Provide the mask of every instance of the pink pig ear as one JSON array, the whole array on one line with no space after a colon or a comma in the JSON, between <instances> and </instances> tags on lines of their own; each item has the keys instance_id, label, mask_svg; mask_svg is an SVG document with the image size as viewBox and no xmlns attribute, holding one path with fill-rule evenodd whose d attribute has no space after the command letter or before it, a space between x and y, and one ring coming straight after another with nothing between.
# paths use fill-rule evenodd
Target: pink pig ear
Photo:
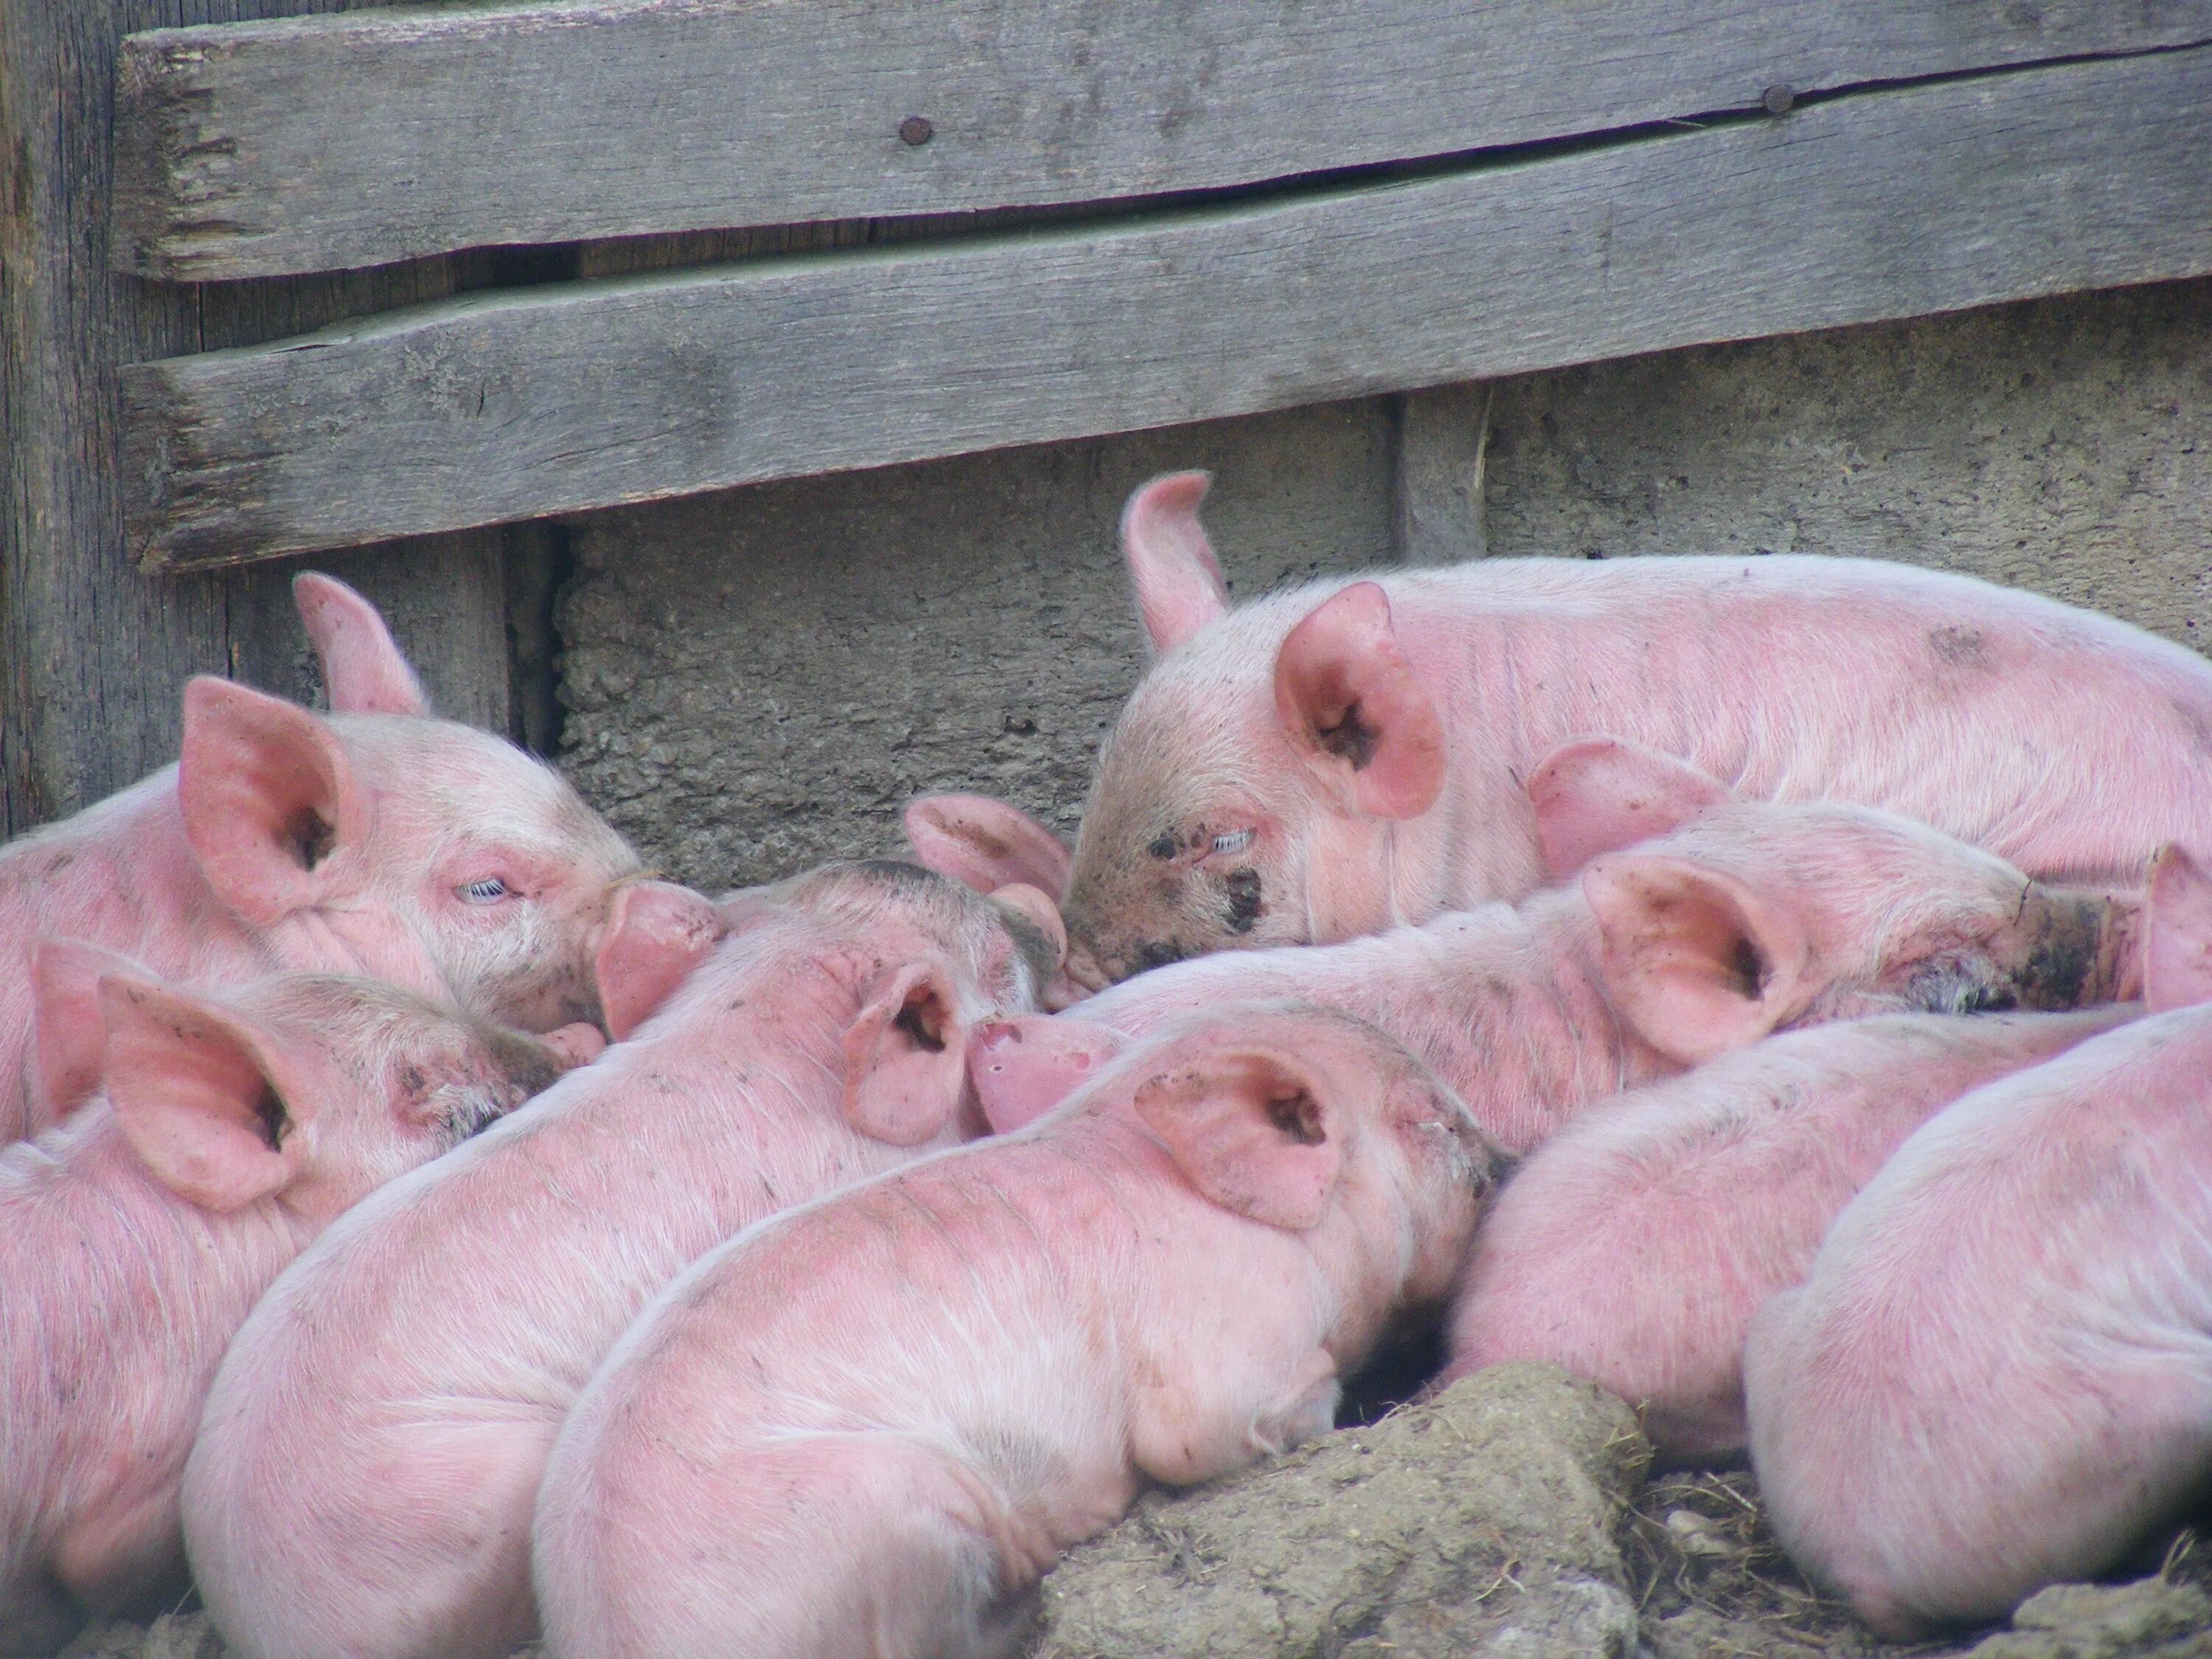
<instances>
[{"instance_id":1,"label":"pink pig ear","mask_svg":"<svg viewBox=\"0 0 2212 1659\"><path fill-rule=\"evenodd\" d=\"M978 1027L966 1050L968 1073L991 1129L997 1133L1011 1133L1046 1115L1091 1078L1127 1046L1127 1038L1097 1023L1034 1015L986 1023Z\"/></svg>"},{"instance_id":2,"label":"pink pig ear","mask_svg":"<svg viewBox=\"0 0 2212 1659\"><path fill-rule=\"evenodd\" d=\"M1241 1044L1198 1051L1193 1058L1146 1079L1134 1091L1135 1111L1166 1146L1188 1179L1209 1201L1258 1222L1294 1231L1316 1226L1325 1214L1342 1165L1342 1112L1326 1085L1294 1054L1269 1047Z\"/></svg>"},{"instance_id":3,"label":"pink pig ear","mask_svg":"<svg viewBox=\"0 0 2212 1659\"><path fill-rule=\"evenodd\" d=\"M321 902L331 890L332 866L343 859L365 835L368 814L349 759L334 732L313 713L288 702L218 678L194 678L186 687L178 788L185 834L204 872L218 896L250 923L261 927Z\"/></svg>"},{"instance_id":4,"label":"pink pig ear","mask_svg":"<svg viewBox=\"0 0 2212 1659\"><path fill-rule=\"evenodd\" d=\"M1680 1063L1690 1066L1758 1040L1802 1010L1811 970L1809 940L1796 917L1731 876L1672 857L1630 854L1605 858L1585 869L1580 885L1597 919L1601 938L1601 974L1613 1006L1650 1046Z\"/></svg>"},{"instance_id":5,"label":"pink pig ear","mask_svg":"<svg viewBox=\"0 0 2212 1659\"><path fill-rule=\"evenodd\" d=\"M1007 803L977 794L945 794L919 798L906 808L903 827L919 864L984 893L1018 882L1056 896L1065 890L1073 856L1065 843L1040 821Z\"/></svg>"},{"instance_id":6,"label":"pink pig ear","mask_svg":"<svg viewBox=\"0 0 2212 1659\"><path fill-rule=\"evenodd\" d=\"M957 1005L948 973L941 963L930 961L908 963L892 975L847 1030L842 1043L848 1064L845 1114L862 1133L894 1146L915 1146L933 1137L952 1121L964 1099L965 1050L969 1038L957 1015Z\"/></svg>"},{"instance_id":7,"label":"pink pig ear","mask_svg":"<svg viewBox=\"0 0 2212 1659\"><path fill-rule=\"evenodd\" d=\"M319 572L297 575L293 585L294 599L319 659L330 705L333 712L422 716L430 714L430 704L411 665L399 651L377 608L347 584Z\"/></svg>"},{"instance_id":8,"label":"pink pig ear","mask_svg":"<svg viewBox=\"0 0 2212 1659\"><path fill-rule=\"evenodd\" d=\"M1565 882L1596 857L1669 833L1714 806L1734 799L1729 788L1684 760L1619 738L1598 736L1570 743L1547 755L1530 775L1527 784L1548 878Z\"/></svg>"},{"instance_id":9,"label":"pink pig ear","mask_svg":"<svg viewBox=\"0 0 2212 1659\"><path fill-rule=\"evenodd\" d=\"M1165 654L1228 611L1227 594L1219 567L1200 520L1198 510L1210 486L1211 476L1202 471L1187 471L1158 477L1137 489L1129 497L1121 520L1121 538L1146 632L1154 654Z\"/></svg>"},{"instance_id":10,"label":"pink pig ear","mask_svg":"<svg viewBox=\"0 0 2212 1659\"><path fill-rule=\"evenodd\" d=\"M1133 1106L1204 1198L1253 1220L1298 1233L1320 1224L1343 1165L1343 1115L1326 1087L1290 1052L1241 1044L1205 1052L1140 1082Z\"/></svg>"},{"instance_id":11,"label":"pink pig ear","mask_svg":"<svg viewBox=\"0 0 2212 1659\"><path fill-rule=\"evenodd\" d=\"M105 1068L105 1033L98 993L100 976L110 973L143 974L137 963L86 941L47 939L35 944L32 963L33 1048L38 1084L42 1094L41 1121L52 1124L68 1116L100 1086Z\"/></svg>"},{"instance_id":12,"label":"pink pig ear","mask_svg":"<svg viewBox=\"0 0 2212 1659\"><path fill-rule=\"evenodd\" d=\"M294 1179L300 1164L292 1111L265 1040L249 1023L227 1010L142 976L116 973L102 975L98 994L105 1030L107 1094L124 1137L156 1178L191 1202L218 1213L227 1213L279 1191Z\"/></svg>"},{"instance_id":13,"label":"pink pig ear","mask_svg":"<svg viewBox=\"0 0 2212 1659\"><path fill-rule=\"evenodd\" d=\"M2152 863L2144 903L2142 969L2145 1002L2152 1011L2161 1011L2212 1001L2212 881L2185 849L2171 843L2160 849Z\"/></svg>"},{"instance_id":14,"label":"pink pig ear","mask_svg":"<svg viewBox=\"0 0 2212 1659\"><path fill-rule=\"evenodd\" d=\"M1446 752L1444 733L1434 704L1398 646L1387 593L1375 582L1358 582L1326 600L1292 629L1279 653L1274 673L1278 715L1292 742L1347 784L1358 810L1376 817L1406 820L1429 810L1442 790Z\"/></svg>"},{"instance_id":15,"label":"pink pig ear","mask_svg":"<svg viewBox=\"0 0 2212 1659\"><path fill-rule=\"evenodd\" d=\"M1056 1012L1085 1000L1091 993L1072 978L1067 970L1069 941L1058 905L1042 891L1025 884L1015 883L995 890L988 895L992 901L1018 913L1042 935L1053 957L1053 967L1037 988L1037 1001L1048 1011Z\"/></svg>"},{"instance_id":16,"label":"pink pig ear","mask_svg":"<svg viewBox=\"0 0 2212 1659\"><path fill-rule=\"evenodd\" d=\"M624 1040L656 1012L665 999L712 951L729 930L723 911L705 896L674 883L642 880L629 883L617 890L606 928L595 958L595 976L606 1029L617 1042Z\"/></svg>"}]
</instances>

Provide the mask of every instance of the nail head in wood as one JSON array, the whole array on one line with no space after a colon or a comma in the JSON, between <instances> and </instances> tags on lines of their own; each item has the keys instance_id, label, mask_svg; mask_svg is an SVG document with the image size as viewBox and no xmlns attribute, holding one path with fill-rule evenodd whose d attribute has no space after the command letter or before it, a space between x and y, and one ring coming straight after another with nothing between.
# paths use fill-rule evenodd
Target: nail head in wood
<instances>
[{"instance_id":1,"label":"nail head in wood","mask_svg":"<svg viewBox=\"0 0 2212 1659\"><path fill-rule=\"evenodd\" d=\"M908 146L918 147L928 143L933 135L933 125L927 118L917 115L908 117L901 122L898 130L899 137Z\"/></svg>"},{"instance_id":2,"label":"nail head in wood","mask_svg":"<svg viewBox=\"0 0 2212 1659\"><path fill-rule=\"evenodd\" d=\"M1762 94L1761 102L1766 112L1771 115L1779 116L1789 112L1795 105L1795 94L1787 84L1775 83L1766 88Z\"/></svg>"}]
</instances>

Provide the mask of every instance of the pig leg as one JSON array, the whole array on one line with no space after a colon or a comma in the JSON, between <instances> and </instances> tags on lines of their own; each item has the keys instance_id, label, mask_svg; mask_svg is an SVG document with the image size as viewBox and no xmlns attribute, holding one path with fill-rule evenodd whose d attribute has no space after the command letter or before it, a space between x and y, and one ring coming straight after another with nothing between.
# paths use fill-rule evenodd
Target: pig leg
<instances>
[{"instance_id":1,"label":"pig leg","mask_svg":"<svg viewBox=\"0 0 2212 1659\"><path fill-rule=\"evenodd\" d=\"M529 1584L529 1529L537 1490L561 1423L556 1416L517 1419L506 1401L496 1420L453 1422L456 1402L424 1402L420 1418L368 1431L378 1445L349 1447L343 1464L370 1504L355 1508L345 1485L325 1482L325 1498L306 1524L296 1515L284 1525L257 1525L247 1510L227 1531L221 1560L198 1560L204 1598L233 1648L251 1659L497 1659L535 1636L536 1616Z\"/></svg>"},{"instance_id":2,"label":"pig leg","mask_svg":"<svg viewBox=\"0 0 2212 1659\"><path fill-rule=\"evenodd\" d=\"M939 1449L898 1434L810 1433L702 1458L659 1445L603 1442L584 1468L562 1450L541 1495L534 1565L550 1659L923 1659L1013 1655L1027 1633L1027 1595L1056 1554L1052 1540L1024 1522L966 1466Z\"/></svg>"}]
</instances>

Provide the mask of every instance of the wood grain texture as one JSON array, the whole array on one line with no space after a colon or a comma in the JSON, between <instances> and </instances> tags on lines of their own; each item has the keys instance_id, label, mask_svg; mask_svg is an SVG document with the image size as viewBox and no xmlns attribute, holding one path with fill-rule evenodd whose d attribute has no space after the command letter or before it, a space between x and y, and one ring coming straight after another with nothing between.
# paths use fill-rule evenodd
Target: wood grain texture
<instances>
[{"instance_id":1,"label":"wood grain texture","mask_svg":"<svg viewBox=\"0 0 2212 1659\"><path fill-rule=\"evenodd\" d=\"M2212 0L1483 0L1447 7L1420 0L577 0L574 3L368 14L140 34L122 46L115 238L130 270L169 279L209 279L371 264L461 247L1085 201L1203 189L1569 136L1757 105L1770 85L1808 91L2212 40ZM918 115L933 128L924 144L902 142L901 122Z\"/></svg>"},{"instance_id":2,"label":"wood grain texture","mask_svg":"<svg viewBox=\"0 0 2212 1659\"><path fill-rule=\"evenodd\" d=\"M133 547L152 562L205 563L642 500L772 478L1207 418L1716 341L1853 323L2212 270L2212 48L1865 94L1788 115L1412 183L949 245L812 256L461 300L272 346L141 364L125 372Z\"/></svg>"},{"instance_id":3,"label":"wood grain texture","mask_svg":"<svg viewBox=\"0 0 2212 1659\"><path fill-rule=\"evenodd\" d=\"M1394 555L1403 563L1422 565L1451 563L1487 556L1483 511L1486 455L1492 392L1485 383L1429 387L1396 398L1392 537Z\"/></svg>"},{"instance_id":4,"label":"wood grain texture","mask_svg":"<svg viewBox=\"0 0 2212 1659\"><path fill-rule=\"evenodd\" d=\"M136 358L266 340L359 313L447 295L461 262L443 260L343 277L236 284L219 290L150 287L117 277L108 260L109 131L117 41L130 30L276 10L280 0L0 0L0 427L6 449L0 471L0 838L74 811L174 757L182 684L193 672L233 673L298 696L313 686L282 568L148 580L125 555L116 365ZM398 632L418 651L433 690L450 713L505 728L504 644L479 624L501 617L496 560L464 539L349 556L336 568L398 611Z\"/></svg>"}]
</instances>

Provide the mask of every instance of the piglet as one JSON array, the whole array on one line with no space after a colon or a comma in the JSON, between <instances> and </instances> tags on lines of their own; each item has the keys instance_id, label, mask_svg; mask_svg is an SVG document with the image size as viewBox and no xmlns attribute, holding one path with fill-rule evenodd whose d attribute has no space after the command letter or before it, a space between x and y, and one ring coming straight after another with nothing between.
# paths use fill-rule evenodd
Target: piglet
<instances>
[{"instance_id":1,"label":"piglet","mask_svg":"<svg viewBox=\"0 0 2212 1659\"><path fill-rule=\"evenodd\" d=\"M1636 1404L1658 1458L1673 1465L1722 1457L1746 1445L1741 1357L1751 1315L1767 1297L1804 1279L1828 1225L1904 1139L1943 1107L1984 1083L2031 1066L2136 1015L2135 1005L2118 1005L2081 1014L1891 1015L1783 1035L1607 1103L1568 1126L1517 1168L1486 1218L1449 1325L1450 1357L1443 1382L1514 1359L1548 1360Z\"/></svg>"},{"instance_id":2,"label":"piglet","mask_svg":"<svg viewBox=\"0 0 2212 1659\"><path fill-rule=\"evenodd\" d=\"M505 1654L535 1630L526 1558L530 1510L547 1452L574 1396L638 1309L696 1257L756 1218L957 1142L982 1127L964 1082L963 1054L971 1028L998 1012L1032 1007L1065 943L1048 899L1017 886L994 902L909 865L835 866L713 906L690 895L693 925L631 946L627 909L601 961L602 990L620 1041L601 1060L435 1169L390 1188L331 1231L269 1296L231 1348L185 1480L185 1526L196 1580L227 1641L247 1659L450 1659Z\"/></svg>"},{"instance_id":3,"label":"piglet","mask_svg":"<svg viewBox=\"0 0 2212 1659\"><path fill-rule=\"evenodd\" d=\"M1054 1018L1014 1021L986 1034L972 1060L979 1092L995 1127L1017 1127L1064 1097L1101 1058L1195 1006L1258 997L1291 996L1356 1013L1406 1043L1462 1096L1487 1133L1516 1153L1534 1146L1591 1102L1674 1073L1778 1030L1883 1012L2068 1007L2130 994L2136 957L2136 898L2033 884L2001 860L1876 809L1824 803L1784 805L1741 799L1683 762L1606 738L1566 745L1535 769L1528 790L1552 871L1575 885L1335 945L1223 954L1170 965L1116 986Z\"/></svg>"},{"instance_id":4,"label":"piglet","mask_svg":"<svg viewBox=\"0 0 2212 1659\"><path fill-rule=\"evenodd\" d=\"M1994 851L2040 878L2101 880L2131 876L2164 842L2212 852L2212 666L2195 653L2108 617L1954 574L1872 561L1810 556L1498 560L1324 580L1231 608L1199 515L1206 476L1182 472L1152 481L1130 497L1121 529L1144 629L1155 656L1102 750L1064 897L1077 977L1100 983L1170 959L1232 947L1335 941L1534 890L1543 866L1522 782L1548 750L1581 733L1607 732L1681 757L1759 799L1838 799L1895 810Z\"/></svg>"},{"instance_id":5,"label":"piglet","mask_svg":"<svg viewBox=\"0 0 2212 1659\"><path fill-rule=\"evenodd\" d=\"M1752 1321L1745 1364L1752 1457L1778 1537L1808 1576L1844 1596L1880 1632L1901 1638L2000 1616L2044 1584L2104 1573L2203 1496L2212 1469L2212 966L2194 944L2151 953L2145 988L2153 1015L1962 1098L1915 1133L1835 1222L1803 1286L1771 1297Z\"/></svg>"},{"instance_id":6,"label":"piglet","mask_svg":"<svg viewBox=\"0 0 2212 1659\"><path fill-rule=\"evenodd\" d=\"M1019 1638L1024 1598L1062 1550L1117 1519L1146 1480L1183 1485L1237 1469L1329 1427L1340 1383L1398 1310L1446 1293L1490 1176L1493 1152L1450 1091L1405 1049L1363 1024L1307 1006L1273 1003L1208 1012L1126 1056L1043 1122L865 1184L740 1235L697 1263L633 1325L576 1405L549 1467L537 1514L533 1561L550 1654L560 1659L781 1659L1004 1654Z\"/></svg>"},{"instance_id":7,"label":"piglet","mask_svg":"<svg viewBox=\"0 0 2212 1659\"><path fill-rule=\"evenodd\" d=\"M280 971L364 975L459 1003L479 1017L540 1031L598 1018L589 968L613 886L637 872L636 856L556 772L490 733L431 718L420 685L371 605L334 579L304 574L294 592L320 658L333 711L328 717L218 678L196 678L185 689L181 761L83 811L0 848L0 1138L15 1139L58 1121L76 1102L52 1097L40 1081L52 1069L31 1055L30 948L41 935L83 939L119 951L177 981L222 986Z\"/></svg>"},{"instance_id":8,"label":"piglet","mask_svg":"<svg viewBox=\"0 0 2212 1659\"><path fill-rule=\"evenodd\" d=\"M0 1153L0 1653L51 1652L80 1620L173 1588L182 1564L177 1486L206 1391L225 1344L267 1285L335 1216L379 1185L444 1152L551 1081L569 1055L590 1051L484 1026L398 988L363 980L307 975L265 978L219 994L179 990L94 946L46 942L36 958L41 995L64 998L95 1023L67 1036L90 1096L63 1125ZM60 1042L67 1020L47 1027Z\"/></svg>"}]
</instances>

